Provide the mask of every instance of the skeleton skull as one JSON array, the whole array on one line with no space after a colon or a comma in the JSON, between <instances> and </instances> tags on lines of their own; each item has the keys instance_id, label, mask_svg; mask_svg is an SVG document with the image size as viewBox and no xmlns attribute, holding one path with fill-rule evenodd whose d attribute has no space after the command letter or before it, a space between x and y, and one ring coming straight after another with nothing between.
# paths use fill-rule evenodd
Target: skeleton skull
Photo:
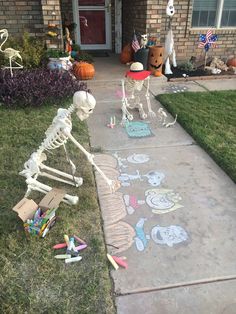
<instances>
[{"instance_id":1,"label":"skeleton skull","mask_svg":"<svg viewBox=\"0 0 236 314\"><path fill-rule=\"evenodd\" d=\"M96 104L96 100L95 99L92 95L87 92L83 91L77 91L79 92L75 92L73 98L73 104L76 110L76 113L80 120L82 121L88 118L91 113L92 113L94 109Z\"/></svg>"}]
</instances>

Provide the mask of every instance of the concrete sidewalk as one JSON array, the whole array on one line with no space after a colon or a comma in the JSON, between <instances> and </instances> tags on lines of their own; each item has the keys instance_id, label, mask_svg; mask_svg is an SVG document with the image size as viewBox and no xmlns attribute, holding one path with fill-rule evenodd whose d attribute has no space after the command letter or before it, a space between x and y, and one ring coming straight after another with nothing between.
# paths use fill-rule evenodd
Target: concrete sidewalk
<instances>
[{"instance_id":1,"label":"concrete sidewalk","mask_svg":"<svg viewBox=\"0 0 236 314\"><path fill-rule=\"evenodd\" d=\"M113 130L107 127L111 116L115 116L118 121L121 117L120 80L128 68L119 64L119 61L114 58L95 58L96 77L88 85L97 101L96 109L88 121L92 149L102 149L102 153L96 155L96 162L109 178L120 180L122 186L116 193L110 194L104 180L96 174L98 193L104 225L105 238L108 252L119 257L126 256L129 268L110 272L114 282L117 313L122 314L144 313L153 314L172 314L176 313L187 314L234 314L236 310L236 200L235 185L230 179L178 124L171 128L163 128L157 119L147 121L153 136L141 138L129 138L125 129L118 124ZM236 79L207 81L201 82L167 83L164 78L151 78L151 91L153 95L163 92L180 92L184 90L195 91L218 90L222 88L235 89ZM151 100L153 110L157 112L160 105L152 95ZM173 117L169 116L167 120L172 121ZM140 120L136 115L134 121Z\"/></svg>"}]
</instances>

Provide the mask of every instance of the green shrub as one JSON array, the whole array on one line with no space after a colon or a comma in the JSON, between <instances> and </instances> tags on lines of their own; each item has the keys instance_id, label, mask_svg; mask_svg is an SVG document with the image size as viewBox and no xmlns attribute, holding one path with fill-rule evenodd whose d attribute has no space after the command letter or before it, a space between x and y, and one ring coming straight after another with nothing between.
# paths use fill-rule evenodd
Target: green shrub
<instances>
[{"instance_id":1,"label":"green shrub","mask_svg":"<svg viewBox=\"0 0 236 314\"><path fill-rule=\"evenodd\" d=\"M195 71L196 69L194 65L191 61L187 61L179 65L179 67L180 69L188 72Z\"/></svg>"},{"instance_id":2,"label":"green shrub","mask_svg":"<svg viewBox=\"0 0 236 314\"><path fill-rule=\"evenodd\" d=\"M22 63L24 67L29 69L32 68L36 68L41 66L41 63L44 56L45 48L45 44L44 39L30 37L29 33L28 32L24 32L22 36L23 37L17 38L13 37L10 35L7 41L4 45L2 49L11 48L18 50L22 58ZM5 59L4 61L4 65L7 65L9 59Z\"/></svg>"},{"instance_id":3,"label":"green shrub","mask_svg":"<svg viewBox=\"0 0 236 314\"><path fill-rule=\"evenodd\" d=\"M79 62L82 61L90 63L94 63L94 61L92 57L89 53L83 52L80 53L74 57L75 60Z\"/></svg>"}]
</instances>

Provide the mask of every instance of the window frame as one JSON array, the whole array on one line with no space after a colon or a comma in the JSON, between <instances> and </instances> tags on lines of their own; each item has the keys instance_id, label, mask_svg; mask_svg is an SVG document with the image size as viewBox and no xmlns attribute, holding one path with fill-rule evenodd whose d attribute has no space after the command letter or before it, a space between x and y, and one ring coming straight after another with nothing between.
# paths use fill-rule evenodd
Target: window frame
<instances>
[{"instance_id":1,"label":"window frame","mask_svg":"<svg viewBox=\"0 0 236 314\"><path fill-rule=\"evenodd\" d=\"M206 26L198 26L196 27L192 26L192 19L193 13L193 9L192 7L191 24L191 29L195 30L200 29L210 29L208 28L216 29L227 30L232 29L236 29L236 26L230 26L222 27L221 25L222 13L223 15L224 0L219 0L218 7L217 5L216 12L216 22L214 27ZM193 2L192 3L193 5Z\"/></svg>"}]
</instances>

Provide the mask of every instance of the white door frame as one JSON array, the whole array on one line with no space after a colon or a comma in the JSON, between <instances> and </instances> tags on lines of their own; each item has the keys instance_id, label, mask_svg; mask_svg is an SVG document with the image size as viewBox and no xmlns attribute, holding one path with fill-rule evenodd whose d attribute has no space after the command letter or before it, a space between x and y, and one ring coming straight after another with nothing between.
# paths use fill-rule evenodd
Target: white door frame
<instances>
[{"instance_id":1,"label":"white door frame","mask_svg":"<svg viewBox=\"0 0 236 314\"><path fill-rule=\"evenodd\" d=\"M73 19L77 26L75 30L75 39L76 43L80 45L82 49L93 50L105 49L109 50L112 48L111 31L111 6L110 1L112 0L105 0L105 7L104 6L93 6L95 7L89 6L83 6L84 11L85 10L104 10L104 7L105 9L105 19L106 39L106 43L104 44L85 45L81 44L80 32L80 28L79 13L78 15L79 9L78 0L72 0L73 14Z\"/></svg>"},{"instance_id":2,"label":"white door frame","mask_svg":"<svg viewBox=\"0 0 236 314\"><path fill-rule=\"evenodd\" d=\"M116 53L120 53L122 49L122 0L115 0L115 51Z\"/></svg>"}]
</instances>

